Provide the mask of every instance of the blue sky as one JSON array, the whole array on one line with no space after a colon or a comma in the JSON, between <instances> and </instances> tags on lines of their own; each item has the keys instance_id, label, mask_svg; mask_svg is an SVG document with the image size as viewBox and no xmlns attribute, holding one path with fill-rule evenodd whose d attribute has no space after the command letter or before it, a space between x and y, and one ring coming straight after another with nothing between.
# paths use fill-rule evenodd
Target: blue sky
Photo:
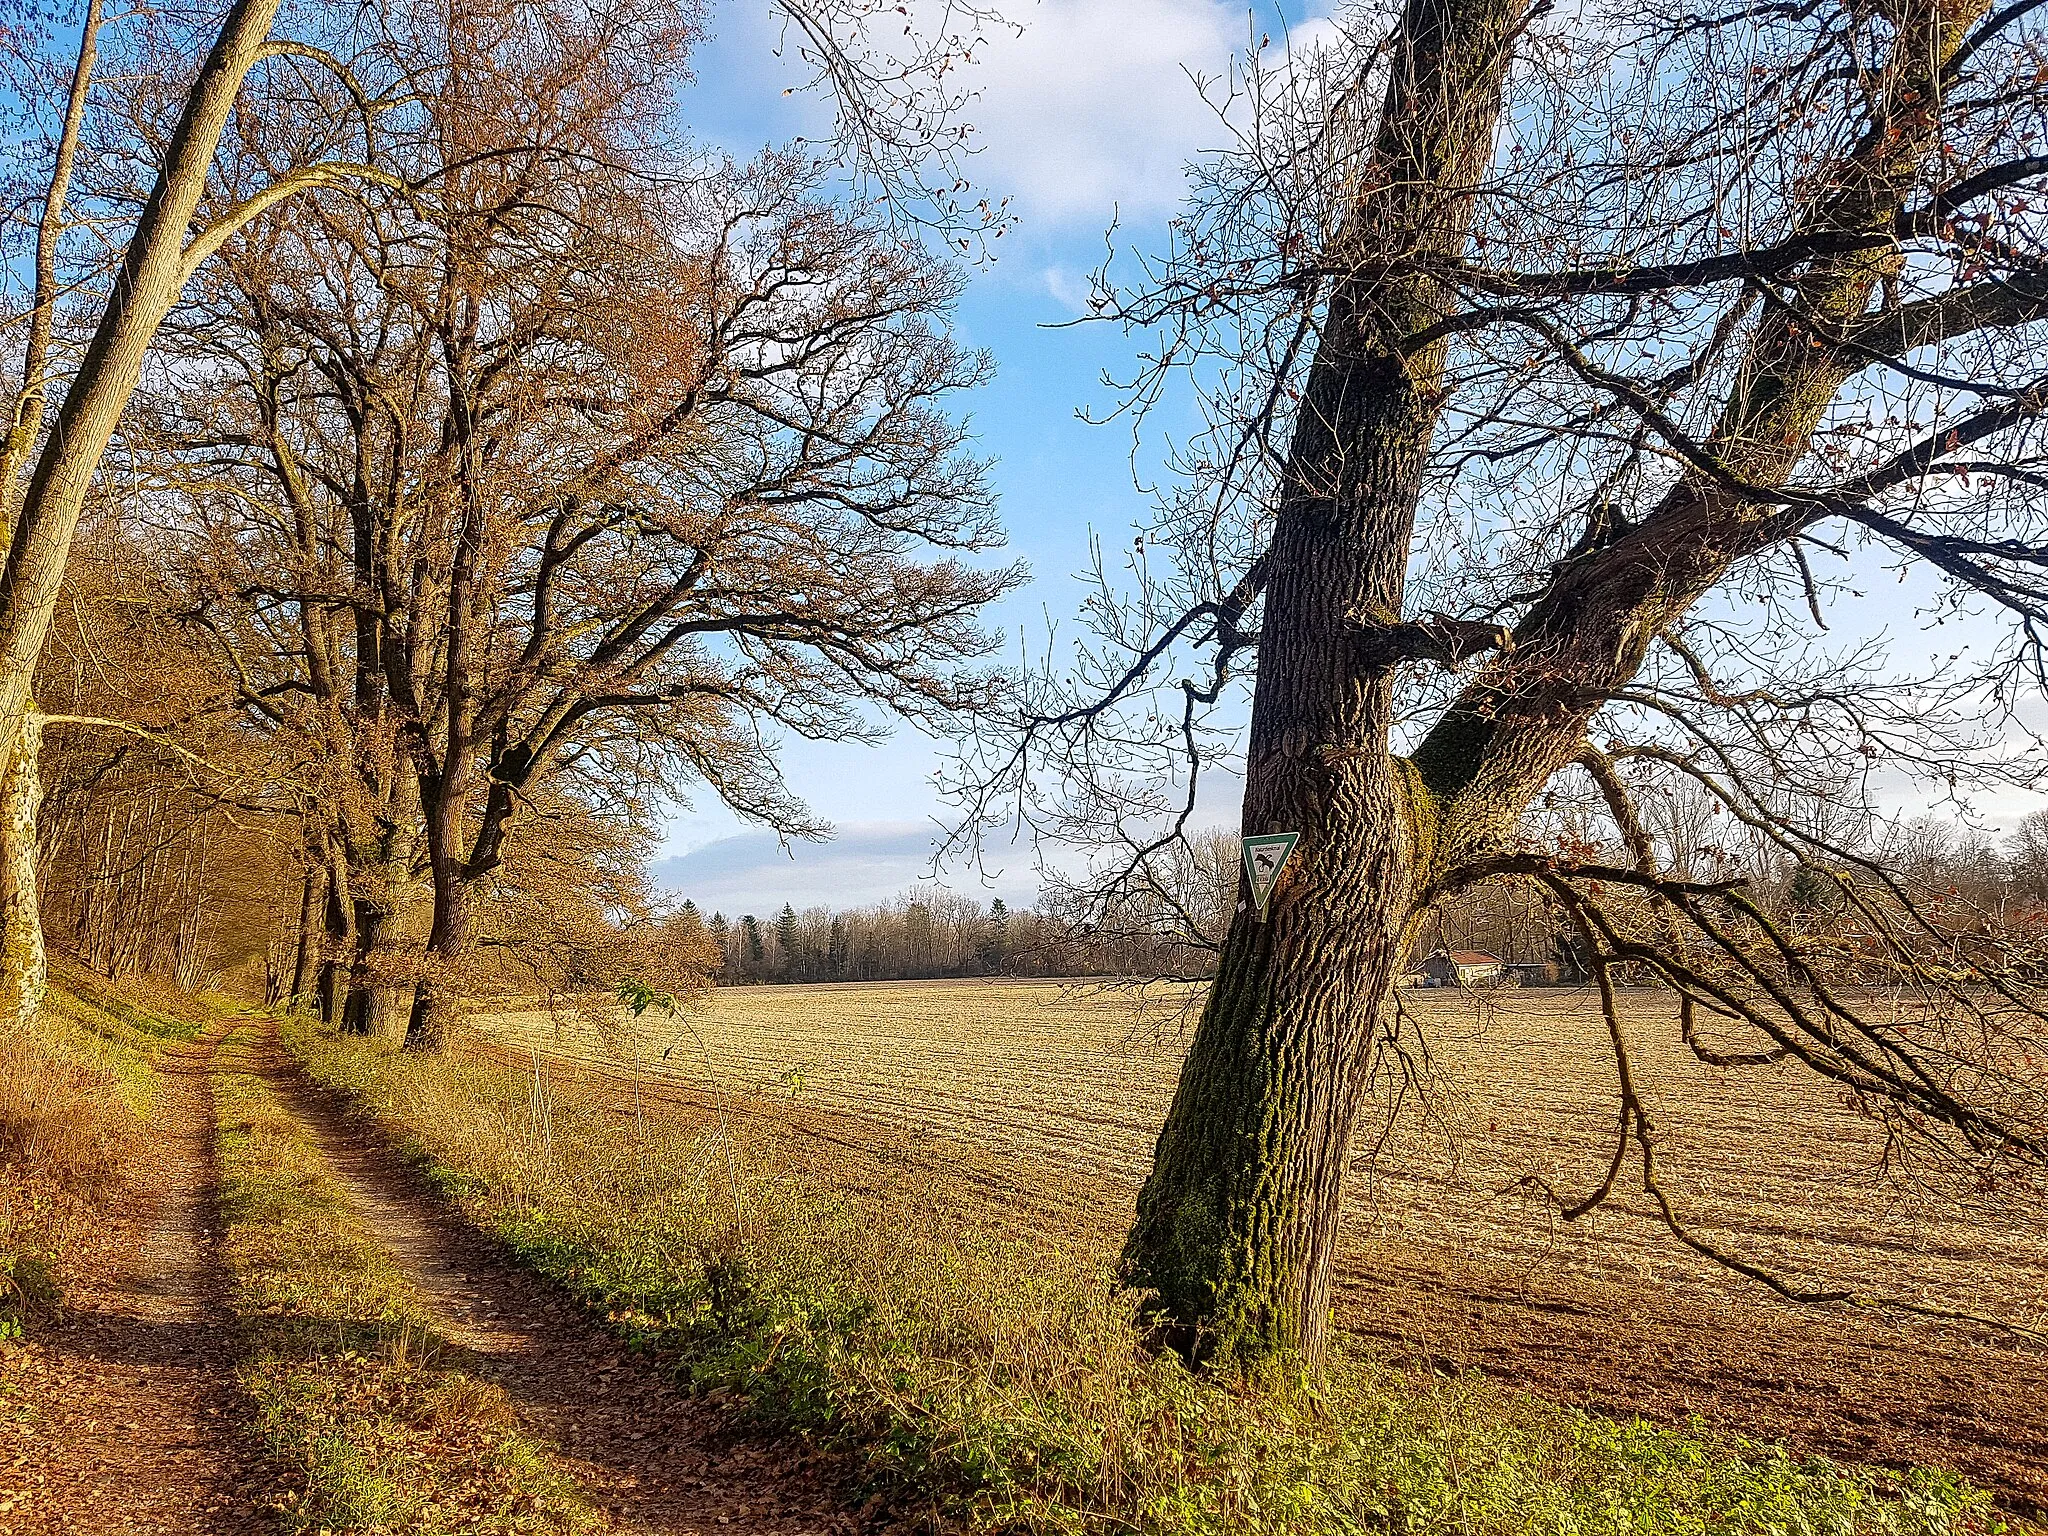
<instances>
[{"instance_id":1,"label":"blue sky","mask_svg":"<svg viewBox=\"0 0 2048 1536\"><path fill-rule=\"evenodd\" d=\"M1042 643L1046 618L1071 616L1093 528L1114 544L1145 508L1133 481L1128 428L1079 422L1076 407L1104 404L1100 373L1124 368L1133 344L1112 327L1044 328L1078 314L1113 217L1121 245L1151 246L1180 197L1184 162L1220 136L1187 71L1217 76L1250 39L1252 24L1278 35L1280 10L1192 0L1026 0L1010 9L1027 26L1021 38L994 37L978 54L973 121L979 131L978 180L1011 200L1019 224L998 243L999 261L975 271L959 317L963 340L995 354L997 379L966 403L982 453L992 456L1012 551L1029 562L1036 580L991 616L1015 638L1021 627ZM940 755L931 741L903 728L880 748L789 742L784 760L793 787L838 829L832 843L786 848L706 798L673 818L658 875L666 886L728 913L885 900L928 874L934 821L947 815L930 782ZM776 34L764 4L735 0L717 9L688 106L696 133L738 155L830 123L819 101L782 93L802 75L775 55ZM1038 886L1029 850L1019 849L999 869L942 871L946 884L1028 905Z\"/></svg>"}]
</instances>

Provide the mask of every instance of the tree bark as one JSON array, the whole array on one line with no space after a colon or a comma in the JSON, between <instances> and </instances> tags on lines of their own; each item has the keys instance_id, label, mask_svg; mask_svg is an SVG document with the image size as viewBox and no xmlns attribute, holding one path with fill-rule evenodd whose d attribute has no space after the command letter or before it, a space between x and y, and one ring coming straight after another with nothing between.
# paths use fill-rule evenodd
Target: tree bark
<instances>
[{"instance_id":1,"label":"tree bark","mask_svg":"<svg viewBox=\"0 0 2048 1536\"><path fill-rule=\"evenodd\" d=\"M42 794L39 766L42 722L32 711L21 722L16 749L0 781L0 1028L17 1031L32 1024L40 1011L47 986L47 964L40 919L37 882L37 817Z\"/></svg>"},{"instance_id":2,"label":"tree bark","mask_svg":"<svg viewBox=\"0 0 2048 1536\"><path fill-rule=\"evenodd\" d=\"M471 932L471 883L457 871L445 876L436 868L433 918L421 973L415 989L405 1037L406 1050L436 1052L447 1046L459 1007L458 977L469 947Z\"/></svg>"},{"instance_id":3,"label":"tree bark","mask_svg":"<svg viewBox=\"0 0 2048 1536\"><path fill-rule=\"evenodd\" d=\"M294 1004L304 995L308 985L316 974L323 927L322 921L325 889L324 872L319 864L309 859L305 873L292 972L286 998L287 1004Z\"/></svg>"},{"instance_id":4,"label":"tree bark","mask_svg":"<svg viewBox=\"0 0 2048 1536\"><path fill-rule=\"evenodd\" d=\"M1250 1363L1276 1357L1317 1358L1327 1340L1332 1263L1349 1145L1371 1061L1374 1021L1405 944L1399 863L1402 835L1377 839L1365 818L1341 829L1342 845L1326 839L1313 866L1288 871L1285 897L1266 923L1239 912L1189 1054L1125 1251L1126 1278L1154 1293L1166 1343L1193 1361ZM1305 824L1304 841L1340 830L1332 817ZM1380 797L1363 773L1353 785L1363 803ZM1342 942L1332 943L1330 919L1357 924Z\"/></svg>"},{"instance_id":5,"label":"tree bark","mask_svg":"<svg viewBox=\"0 0 2048 1536\"><path fill-rule=\"evenodd\" d=\"M1352 1130L1370 1075L1378 1013L1404 955L1434 843L1429 799L1408 767L1391 753L1392 664L1361 661L1359 627L1399 620L1417 498L1442 399L1443 343L1407 352L1402 343L1441 318L1449 298L1429 269L1465 246L1476 183L1489 157L1522 0L1408 0L1390 76L1372 173L1340 241L1340 258L1369 276L1340 283L1332 294L1289 451L1270 563L1246 774L1243 832L1302 834L1263 922L1241 898L1123 1253L1126 1281L1150 1294L1166 1340L1193 1360L1250 1364L1289 1357L1316 1362L1327 1340L1331 1266Z\"/></svg>"},{"instance_id":6,"label":"tree bark","mask_svg":"<svg viewBox=\"0 0 2048 1536\"><path fill-rule=\"evenodd\" d=\"M357 872L352 878L354 922L354 941L342 1027L345 1033L379 1037L407 1027L400 1021L412 1001L413 991L404 984L404 946L396 931L405 908L400 887L402 879L387 868Z\"/></svg>"},{"instance_id":7,"label":"tree bark","mask_svg":"<svg viewBox=\"0 0 2048 1536\"><path fill-rule=\"evenodd\" d=\"M324 942L319 959L319 995L321 1019L330 1027L340 1029L344 1021L350 965L355 940L353 903L350 898L347 863L330 844L324 895Z\"/></svg>"},{"instance_id":8,"label":"tree bark","mask_svg":"<svg viewBox=\"0 0 2048 1536\"><path fill-rule=\"evenodd\" d=\"M355 939L341 1029L344 1034L373 1035L376 1027L374 1004L376 988L375 970L382 958L384 931L391 914L384 903L357 895L353 902Z\"/></svg>"}]
</instances>

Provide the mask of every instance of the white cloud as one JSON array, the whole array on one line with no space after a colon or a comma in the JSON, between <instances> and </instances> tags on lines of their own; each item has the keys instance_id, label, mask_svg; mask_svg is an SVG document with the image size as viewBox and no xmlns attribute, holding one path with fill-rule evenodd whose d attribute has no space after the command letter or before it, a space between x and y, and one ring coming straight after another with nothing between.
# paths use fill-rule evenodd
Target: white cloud
<instances>
[{"instance_id":1,"label":"white cloud","mask_svg":"<svg viewBox=\"0 0 2048 1536\"><path fill-rule=\"evenodd\" d=\"M1328 16L1312 14L1283 27L1271 5L1225 0L1039 0L1011 14L1025 26L1022 35L993 36L980 52L975 84L983 94L971 116L985 147L978 159L984 179L1032 223L1065 226L1103 225L1115 212L1127 217L1166 215L1181 202L1186 162L1229 138L1215 111L1235 60L1260 45L1268 68L1338 43L1342 30Z\"/></svg>"},{"instance_id":2,"label":"white cloud","mask_svg":"<svg viewBox=\"0 0 2048 1536\"><path fill-rule=\"evenodd\" d=\"M1189 76L1221 77L1253 39L1251 10L1238 0L1020 0L1007 11L1023 30L991 27L962 78L979 96L966 114L981 148L968 172L987 191L1008 197L1029 228L1076 231L1103 226L1116 211L1134 219L1171 211L1182 195L1184 162L1222 139L1223 131ZM784 36L765 0L736 0L717 14L713 43L699 55L698 80L719 101L731 147L745 154L762 139L826 130L831 112L814 94L783 92L807 78L788 48L779 60L773 52ZM1311 20L1295 28L1295 43L1322 30ZM1261 16L1261 25L1279 41L1279 25Z\"/></svg>"},{"instance_id":3,"label":"white cloud","mask_svg":"<svg viewBox=\"0 0 2048 1536\"><path fill-rule=\"evenodd\" d=\"M828 842L780 844L771 832L747 831L717 839L689 852L658 861L651 869L658 887L694 901L703 912L720 911L733 918L748 912L766 916L787 902L800 909L820 905L838 908L883 902L930 878L935 830L930 822L871 822L842 826ZM986 890L972 874L953 873L943 883L981 900L999 894L1014 905L1028 905L1035 898L1036 880L1027 858L1020 858L1002 879Z\"/></svg>"},{"instance_id":4,"label":"white cloud","mask_svg":"<svg viewBox=\"0 0 2048 1536\"><path fill-rule=\"evenodd\" d=\"M1250 40L1245 7L1208 0L1043 0L1019 13L1024 34L990 39L974 80L983 96L971 115L985 149L978 159L984 178L1032 223L1101 223L1119 208L1127 215L1164 213L1180 201L1186 159L1221 138L1221 128L1189 78L1189 72L1215 77Z\"/></svg>"},{"instance_id":5,"label":"white cloud","mask_svg":"<svg viewBox=\"0 0 2048 1536\"><path fill-rule=\"evenodd\" d=\"M1046 268L1043 273L1044 286L1049 295L1072 315L1079 317L1093 313L1090 304L1091 284L1087 276L1062 265L1054 265Z\"/></svg>"}]
</instances>

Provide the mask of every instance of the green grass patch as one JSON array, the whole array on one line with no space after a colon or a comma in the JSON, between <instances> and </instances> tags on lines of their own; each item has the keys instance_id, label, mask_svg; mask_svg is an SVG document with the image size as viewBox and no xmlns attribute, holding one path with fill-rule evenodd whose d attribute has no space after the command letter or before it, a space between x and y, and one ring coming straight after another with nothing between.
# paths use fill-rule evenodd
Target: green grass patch
<instances>
[{"instance_id":1,"label":"green grass patch","mask_svg":"<svg viewBox=\"0 0 2048 1536\"><path fill-rule=\"evenodd\" d=\"M216 1083L217 1140L226 1246L235 1277L234 1305L247 1334L242 1380L256 1407L256 1427L272 1453L298 1474L305 1487L284 1509L287 1530L370 1536L570 1536L599 1527L599 1519L543 1448L521 1432L503 1392L468 1369L464 1354L440 1336L418 1291L369 1233L304 1127L239 1060L240 1034L222 1046Z\"/></svg>"},{"instance_id":2,"label":"green grass patch","mask_svg":"<svg viewBox=\"0 0 2048 1536\"><path fill-rule=\"evenodd\" d=\"M1939 1472L1887 1473L1793 1458L1771 1445L1594 1416L1503 1389L1479 1377L1415 1379L1341 1350L1320 1381L1262 1386L1196 1374L1140 1346L1129 1299L1112 1285L1106 1257L1027 1240L977 1217L954 1196L905 1180L821 1170L816 1152L751 1114L642 1114L613 1096L477 1059L404 1057L291 1021L287 1040L321 1081L345 1090L420 1157L473 1220L643 1348L658 1351L696 1384L774 1423L830 1438L864 1458L876 1477L980 1530L1055 1533L1527 1536L1990 1536L2011 1529L1985 1494Z\"/></svg>"}]
</instances>

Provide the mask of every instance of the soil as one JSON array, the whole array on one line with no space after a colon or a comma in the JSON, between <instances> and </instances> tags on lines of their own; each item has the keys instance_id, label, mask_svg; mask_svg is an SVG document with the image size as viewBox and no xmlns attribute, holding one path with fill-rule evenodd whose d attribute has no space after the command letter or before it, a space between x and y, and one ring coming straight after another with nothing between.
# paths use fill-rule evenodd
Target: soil
<instances>
[{"instance_id":1,"label":"soil","mask_svg":"<svg viewBox=\"0 0 2048 1536\"><path fill-rule=\"evenodd\" d=\"M137 1174L143 1182L66 1276L66 1305L57 1323L7 1362L11 1411L0 1425L0 1536L56 1536L60 1533L219 1536L272 1529L268 1508L283 1490L281 1480L257 1456L240 1428L244 1406L234 1379L236 1340L213 1212L211 1057L222 1027L162 1056L157 1142Z\"/></svg>"},{"instance_id":2,"label":"soil","mask_svg":"<svg viewBox=\"0 0 2048 1536\"><path fill-rule=\"evenodd\" d=\"M514 1266L429 1190L377 1135L306 1079L274 1041L260 1058L265 1079L280 1101L305 1124L371 1230L428 1299L447 1338L474 1354L477 1372L505 1390L525 1430L555 1450L562 1464L620 1533L672 1536L808 1536L881 1530L876 1510L849 1509L848 1467L812 1447L745 1435L718 1401L689 1396L653 1361L624 1351L618 1340L538 1278Z\"/></svg>"},{"instance_id":3,"label":"soil","mask_svg":"<svg viewBox=\"0 0 2048 1536\"><path fill-rule=\"evenodd\" d=\"M0 1536L232 1536L276 1530L294 1483L254 1445L235 1373L238 1340L214 1207L212 1058L225 1024L161 1058L160 1122L131 1207L112 1218L89 1251L70 1255L63 1315L31 1344L8 1349L0 1374ZM876 1506L854 1510L847 1468L812 1447L745 1434L726 1405L690 1396L650 1360L623 1352L618 1341L539 1280L504 1261L362 1125L351 1123L273 1045L262 1063L272 1091L305 1122L372 1229L429 1299L446 1336L473 1356L476 1371L504 1388L526 1432L547 1444L621 1536L832 1536L889 1529Z\"/></svg>"},{"instance_id":4,"label":"soil","mask_svg":"<svg viewBox=\"0 0 2048 1536\"><path fill-rule=\"evenodd\" d=\"M1897 1467L1917 1464L1954 1470L1996 1494L2009 1507L2037 1518L2048 1516L2048 1352L1991 1331L1831 1309L1807 1310L1771 1303L1745 1305L1711 1293L1689 1298L1595 1282L1572 1287L1508 1274L1491 1286L1469 1268L1450 1274L1390 1266L1378 1274L1354 1270L1339 1279L1339 1321L1389 1359L1443 1371L1474 1369L1533 1394L1615 1416L1681 1424L1694 1415L1723 1430L1852 1463Z\"/></svg>"}]
</instances>

